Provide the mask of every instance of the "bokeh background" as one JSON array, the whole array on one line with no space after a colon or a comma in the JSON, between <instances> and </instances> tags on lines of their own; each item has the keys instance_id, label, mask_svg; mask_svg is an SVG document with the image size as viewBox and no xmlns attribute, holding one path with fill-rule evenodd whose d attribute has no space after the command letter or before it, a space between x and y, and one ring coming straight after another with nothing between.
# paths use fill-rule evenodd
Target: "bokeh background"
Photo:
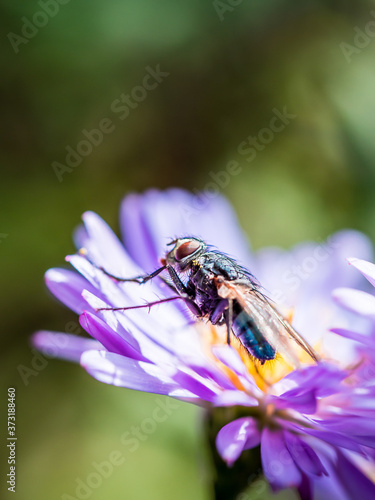
<instances>
[{"instance_id":1,"label":"bokeh background","mask_svg":"<svg viewBox=\"0 0 375 500\"><path fill-rule=\"evenodd\" d=\"M2 409L6 402L6 386L17 387L17 498L30 500L76 498L77 477L85 482L97 463L107 460L112 450L120 450L125 460L86 497L96 500L109 498L210 499L200 432L201 411L183 403L133 453L120 442L121 435L147 418L155 407L155 396L118 389L95 382L78 366L54 359L36 368L28 338L38 328L62 330L69 321L77 322L76 316L54 300L44 288L43 273L49 267L64 265L64 256L74 250L71 235L85 209L95 210L117 230L118 206L124 193L154 187L182 186L194 190L205 189L215 173L225 170L229 161L238 161L242 172L232 177L222 191L233 203L255 249L269 244L286 247L305 239L320 241L338 228L353 227L375 238L375 12L374 2L334 0L203 1L147 0L66 1L31 38L20 41L24 27L47 2L0 0L2 75L0 81L1 119L1 175L0 274ZM59 180L52 166L53 162L65 163L67 145L74 149L83 138L82 129L93 130L103 118L110 118L114 130L77 166ZM296 116L250 163L238 149L240 144L269 125L276 107ZM112 102L141 84L147 69L158 67L169 74L122 121ZM4 473L7 469L3 440L1 495L7 496ZM25 384L20 375L20 365L32 371ZM246 498L266 498L254 487ZM36 20L43 25L43 15Z\"/></svg>"}]
</instances>

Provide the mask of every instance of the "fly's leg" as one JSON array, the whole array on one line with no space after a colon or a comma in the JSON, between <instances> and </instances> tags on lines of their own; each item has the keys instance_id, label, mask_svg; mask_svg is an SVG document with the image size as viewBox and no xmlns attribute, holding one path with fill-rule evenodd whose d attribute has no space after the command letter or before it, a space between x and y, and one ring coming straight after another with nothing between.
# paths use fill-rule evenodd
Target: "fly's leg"
<instances>
[{"instance_id":1,"label":"fly's leg","mask_svg":"<svg viewBox=\"0 0 375 500\"><path fill-rule=\"evenodd\" d=\"M227 310L228 306L228 300L226 299L221 299L218 303L213 311L210 315L210 322L214 325L216 325L220 320L220 324L222 324L222 317L223 313Z\"/></svg>"},{"instance_id":2,"label":"fly's leg","mask_svg":"<svg viewBox=\"0 0 375 500\"><path fill-rule=\"evenodd\" d=\"M229 298L228 299L228 307L226 316L227 336L227 345L231 345L230 337L233 323L233 299Z\"/></svg>"},{"instance_id":3,"label":"fly's leg","mask_svg":"<svg viewBox=\"0 0 375 500\"><path fill-rule=\"evenodd\" d=\"M202 314L198 305L193 301L185 294L180 294L180 295L159 300L140 305L135 306L115 307L106 307L95 309L98 311L110 310L111 311L122 311L143 308L150 308L155 305L180 299L184 300L184 301L194 315L201 318Z\"/></svg>"},{"instance_id":4,"label":"fly's leg","mask_svg":"<svg viewBox=\"0 0 375 500\"><path fill-rule=\"evenodd\" d=\"M86 255L85 251L79 252L95 267L111 278L119 282L135 282L139 284L143 284L156 277L163 271L167 269L174 286L165 281L168 286L174 291L180 295L164 299L137 306L122 307L116 308L100 308L97 310L110 310L114 311L119 310L126 310L146 307L150 307L154 305L178 299L183 299L190 310L196 317L201 317L202 313L198 305L193 301L194 297L188 290L179 277L174 268L166 264L161 267L150 274L131 278L124 278L118 277L110 273L103 268L94 264Z\"/></svg>"},{"instance_id":5,"label":"fly's leg","mask_svg":"<svg viewBox=\"0 0 375 500\"><path fill-rule=\"evenodd\" d=\"M166 265L166 268L175 287L180 296L184 299L185 303L193 314L198 317L202 317L203 315L201 310L194 300L194 296L188 289L181 280L174 268L171 266Z\"/></svg>"},{"instance_id":6,"label":"fly's leg","mask_svg":"<svg viewBox=\"0 0 375 500\"><path fill-rule=\"evenodd\" d=\"M97 269L103 272L104 274L118 282L135 282L141 284L145 283L150 280L159 275L162 271L166 269L168 266L164 265L156 270L150 274L146 275L142 275L132 278L124 278L116 276L110 273L102 267L97 265L89 259L85 250L86 249L82 249L78 252L87 259L87 261Z\"/></svg>"},{"instance_id":7,"label":"fly's leg","mask_svg":"<svg viewBox=\"0 0 375 500\"><path fill-rule=\"evenodd\" d=\"M186 300L185 299L184 297L179 295L180 296L176 296L158 300L141 305L134 306L118 307L106 307L95 309L98 311L108 310L113 311L120 311L136 309L143 308L150 308L155 305L175 300L180 299Z\"/></svg>"},{"instance_id":8,"label":"fly's leg","mask_svg":"<svg viewBox=\"0 0 375 500\"><path fill-rule=\"evenodd\" d=\"M99 267L99 268L103 273L115 280L119 282L134 282L139 284L143 284L147 282L157 276L164 270L166 269L166 266L164 266L147 275L143 275L132 278L121 278L113 275L104 269L105 268Z\"/></svg>"}]
</instances>

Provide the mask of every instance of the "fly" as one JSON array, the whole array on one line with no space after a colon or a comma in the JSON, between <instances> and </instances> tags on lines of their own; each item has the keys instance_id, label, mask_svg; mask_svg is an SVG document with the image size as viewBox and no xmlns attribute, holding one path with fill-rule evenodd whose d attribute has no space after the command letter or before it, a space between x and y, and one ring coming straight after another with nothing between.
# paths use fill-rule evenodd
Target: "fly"
<instances>
[{"instance_id":1,"label":"fly","mask_svg":"<svg viewBox=\"0 0 375 500\"><path fill-rule=\"evenodd\" d=\"M118 278L100 269L116 281L145 283L167 270L171 281L169 285L178 295L143 305L109 309L114 310L124 310L145 307L182 298L197 318L206 318L214 325L227 325L227 344L231 344L231 334L235 335L247 351L262 364L269 360L274 360L278 352L293 366L299 366L299 361L293 349L292 340L298 345L315 361L320 360L314 350L280 313L262 292L260 284L250 272L224 253L209 248L203 240L193 237L183 237L174 240L167 245L173 247L161 261L162 267L148 275L131 278ZM187 278L184 283L181 278L184 274Z\"/></svg>"}]
</instances>

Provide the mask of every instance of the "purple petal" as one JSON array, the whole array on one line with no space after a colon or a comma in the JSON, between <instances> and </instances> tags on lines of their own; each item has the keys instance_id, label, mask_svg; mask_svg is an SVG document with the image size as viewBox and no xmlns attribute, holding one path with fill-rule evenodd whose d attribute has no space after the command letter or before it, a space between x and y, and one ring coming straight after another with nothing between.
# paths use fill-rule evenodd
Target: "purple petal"
<instances>
[{"instance_id":1,"label":"purple petal","mask_svg":"<svg viewBox=\"0 0 375 500\"><path fill-rule=\"evenodd\" d=\"M96 312L105 322L131 345L141 352L145 358L156 363L177 364L178 360L184 364L191 364L195 366L203 363L207 363L201 348L198 337L198 332L192 327L179 328L176 322L173 330L173 324L163 322L164 316L159 317L158 311L147 313L142 309L134 311L126 311L125 315L123 311L114 311L109 309ZM94 295L89 293L83 292L84 297L94 310L102 308L110 307L109 303L104 302Z\"/></svg>"},{"instance_id":2,"label":"purple petal","mask_svg":"<svg viewBox=\"0 0 375 500\"><path fill-rule=\"evenodd\" d=\"M108 351L123 355L137 360L148 361L142 354L112 329L106 323L96 316L90 313L86 312L80 316L79 320L81 325L88 333L102 344Z\"/></svg>"},{"instance_id":3,"label":"purple petal","mask_svg":"<svg viewBox=\"0 0 375 500\"><path fill-rule=\"evenodd\" d=\"M129 254L140 267L150 272L156 268L160 256L152 238L145 223L142 211L142 196L137 194L130 194L124 198L121 206L120 217L120 226L125 247Z\"/></svg>"},{"instance_id":4,"label":"purple petal","mask_svg":"<svg viewBox=\"0 0 375 500\"><path fill-rule=\"evenodd\" d=\"M363 291L347 288L339 288L335 289L332 295L334 300L340 305L346 309L360 315L367 316L371 318L375 318L375 297Z\"/></svg>"},{"instance_id":5,"label":"purple petal","mask_svg":"<svg viewBox=\"0 0 375 500\"><path fill-rule=\"evenodd\" d=\"M375 418L368 418L349 415L341 415L336 418L331 418L326 420L322 420L316 421L321 425L327 427L327 428L336 432L345 433L352 435L369 435L373 434L375 436Z\"/></svg>"},{"instance_id":6,"label":"purple petal","mask_svg":"<svg viewBox=\"0 0 375 500\"><path fill-rule=\"evenodd\" d=\"M354 332L350 330L343 328L332 328L330 331L345 338L347 338L366 345L374 345L374 341L372 338L362 334Z\"/></svg>"},{"instance_id":7,"label":"purple petal","mask_svg":"<svg viewBox=\"0 0 375 500\"><path fill-rule=\"evenodd\" d=\"M103 349L103 345L95 340L74 335L59 332L39 331L34 334L31 340L33 345L44 354L50 357L56 357L70 361L79 362L82 353L89 350L99 350Z\"/></svg>"},{"instance_id":8,"label":"purple petal","mask_svg":"<svg viewBox=\"0 0 375 500\"><path fill-rule=\"evenodd\" d=\"M350 394L345 393L335 396L335 400L336 406L340 407L344 410L350 411L350 414L362 416L372 415L375 410L375 391L373 387L362 388L358 387L351 390ZM375 374L375 366L369 366L371 367L366 367L371 381L373 381Z\"/></svg>"},{"instance_id":9,"label":"purple petal","mask_svg":"<svg viewBox=\"0 0 375 500\"><path fill-rule=\"evenodd\" d=\"M365 259L372 258L372 244L368 237L357 231L346 230L334 234L325 242L305 242L297 245L288 252L277 248L266 248L257 253L255 274L277 302L290 306L296 306L296 325L312 341L317 336L314 332L322 321L318 316L320 307L319 300L323 298L322 304L326 302L333 288L341 286L351 286L356 287L361 285L361 277L352 272L345 259L349 255L356 255Z\"/></svg>"},{"instance_id":10,"label":"purple petal","mask_svg":"<svg viewBox=\"0 0 375 500\"><path fill-rule=\"evenodd\" d=\"M348 262L361 272L372 285L375 286L375 264L369 262L361 259L355 258L347 258Z\"/></svg>"},{"instance_id":11,"label":"purple petal","mask_svg":"<svg viewBox=\"0 0 375 500\"><path fill-rule=\"evenodd\" d=\"M311 414L315 413L317 406L317 402L315 393L314 389L304 392L303 392L298 388L287 392L280 396L271 396L269 399L270 403L272 401L278 409L289 408L302 413L307 414Z\"/></svg>"},{"instance_id":12,"label":"purple petal","mask_svg":"<svg viewBox=\"0 0 375 500\"><path fill-rule=\"evenodd\" d=\"M364 416L350 416L342 415L338 418L332 418L328 420L318 421L319 425L326 428L327 431L332 431L344 435L348 435L351 439L359 444L375 448L375 420L373 417L369 418L365 418Z\"/></svg>"},{"instance_id":13,"label":"purple petal","mask_svg":"<svg viewBox=\"0 0 375 500\"><path fill-rule=\"evenodd\" d=\"M244 417L231 422L222 428L219 432L216 439L216 447L223 460L230 466L239 458L243 450L252 448L260 444L260 434L257 426L257 422L253 419L248 417Z\"/></svg>"},{"instance_id":14,"label":"purple petal","mask_svg":"<svg viewBox=\"0 0 375 500\"><path fill-rule=\"evenodd\" d=\"M158 394L169 395L172 393L178 393L182 396L193 397L194 395L185 390L180 388L164 370L153 364L139 361L115 354L102 351L87 351L82 354L80 362L81 364L91 376L102 382L116 386Z\"/></svg>"},{"instance_id":15,"label":"purple petal","mask_svg":"<svg viewBox=\"0 0 375 500\"><path fill-rule=\"evenodd\" d=\"M302 479L300 484L298 487L298 491L301 500L313 500L313 483L309 478L307 475L302 473Z\"/></svg>"},{"instance_id":16,"label":"purple petal","mask_svg":"<svg viewBox=\"0 0 375 500\"><path fill-rule=\"evenodd\" d=\"M351 280L351 286L355 286L357 279L350 270L347 265L341 266L346 263L348 255L354 255L366 260L371 260L373 255L373 246L369 237L359 231L353 230L343 230L337 232L328 239L328 243L334 251L334 258L337 268L340 267L343 272L343 277L342 282L348 284Z\"/></svg>"},{"instance_id":17,"label":"purple petal","mask_svg":"<svg viewBox=\"0 0 375 500\"><path fill-rule=\"evenodd\" d=\"M358 468L339 451L337 452L338 458L336 468L337 475L348 494L349 498L358 499L371 499L375 498L375 484L367 478Z\"/></svg>"},{"instance_id":18,"label":"purple petal","mask_svg":"<svg viewBox=\"0 0 375 500\"><path fill-rule=\"evenodd\" d=\"M201 237L209 243L215 245L221 250L248 264L250 260L247 243L243 233L239 227L234 211L227 201L220 195L210 198L206 192L196 196L188 192L180 189L172 189L162 192L152 189L141 195L134 194L125 199L122 206L121 219L122 232L125 245L132 257L140 264L150 270L158 264L158 259L165 254L166 244L171 238L189 235ZM221 231L217 231L217 224L220 220ZM134 224L130 222L134 218Z\"/></svg>"},{"instance_id":19,"label":"purple petal","mask_svg":"<svg viewBox=\"0 0 375 500\"><path fill-rule=\"evenodd\" d=\"M172 378L178 385L187 389L198 396L201 399L205 401L212 402L217 395L218 389L210 380L201 377L188 368L180 367L172 377Z\"/></svg>"},{"instance_id":20,"label":"purple petal","mask_svg":"<svg viewBox=\"0 0 375 500\"><path fill-rule=\"evenodd\" d=\"M91 245L89 236L83 224L81 224L74 230L73 235L73 240L75 245L78 250L84 248L86 248Z\"/></svg>"},{"instance_id":21,"label":"purple petal","mask_svg":"<svg viewBox=\"0 0 375 500\"><path fill-rule=\"evenodd\" d=\"M259 401L255 398L250 396L245 392L237 389L235 390L226 390L218 394L212 401L213 405L218 407L223 406L237 406L235 405L244 406L251 406L249 407L259 406Z\"/></svg>"},{"instance_id":22,"label":"purple petal","mask_svg":"<svg viewBox=\"0 0 375 500\"><path fill-rule=\"evenodd\" d=\"M322 440L332 445L354 451L363 455L363 450L356 441L352 439L352 435L346 435L330 431L328 431L299 426L294 426L301 432L313 436Z\"/></svg>"},{"instance_id":23,"label":"purple petal","mask_svg":"<svg viewBox=\"0 0 375 500\"><path fill-rule=\"evenodd\" d=\"M348 373L334 366L327 363L318 363L318 364L301 369L295 370L274 385L274 390L280 393L281 397L288 395L286 391L297 390L300 395L305 391L310 391L315 390L315 397L326 397L337 392L340 387L341 381L345 379L348 375Z\"/></svg>"},{"instance_id":24,"label":"purple petal","mask_svg":"<svg viewBox=\"0 0 375 500\"><path fill-rule=\"evenodd\" d=\"M103 266L107 271L119 277L133 277L142 274L142 270L136 266L134 262L129 256L125 250L121 242L110 228L98 215L93 212L88 211L83 214L83 219L88 237L86 244L89 255L97 265Z\"/></svg>"},{"instance_id":25,"label":"purple petal","mask_svg":"<svg viewBox=\"0 0 375 500\"><path fill-rule=\"evenodd\" d=\"M81 314L84 309L89 309L88 305L81 295L84 289L91 291L93 294L96 290L92 287L88 281L78 274L76 272L63 269L53 268L45 272L45 281L48 288L60 301L75 312Z\"/></svg>"},{"instance_id":26,"label":"purple petal","mask_svg":"<svg viewBox=\"0 0 375 500\"><path fill-rule=\"evenodd\" d=\"M163 294L155 293L159 291L151 282L141 286L136 283L130 283L120 284L114 281L80 255L67 256L67 260L92 284L102 290L106 304L96 306L92 304L88 297L84 297L95 311L95 307L123 307L144 305L159 298L163 298ZM140 330L143 336L148 336L168 350L172 343L176 344L176 329L185 330L187 325L186 319L175 306L172 302L153 307L150 312L144 309L134 309L119 313L118 318L127 331ZM194 340L194 335L189 338L186 334L184 344L180 350L185 350L188 343L190 348L197 350L197 344Z\"/></svg>"},{"instance_id":27,"label":"purple petal","mask_svg":"<svg viewBox=\"0 0 375 500\"><path fill-rule=\"evenodd\" d=\"M359 469L352 461L339 450L329 447L321 447L319 441L317 445L319 449L319 456L328 473L328 476L322 476L315 484L316 496L320 499L332 499L349 500L375 498L374 485Z\"/></svg>"},{"instance_id":28,"label":"purple petal","mask_svg":"<svg viewBox=\"0 0 375 500\"><path fill-rule=\"evenodd\" d=\"M302 480L302 476L300 471L296 465L292 456L286 446L282 430L271 430L266 428L262 431L261 442L261 456L263 471L273 490L277 491L284 488L298 487Z\"/></svg>"},{"instance_id":29,"label":"purple petal","mask_svg":"<svg viewBox=\"0 0 375 500\"><path fill-rule=\"evenodd\" d=\"M207 379L214 381L217 385L223 389L231 391L234 390L238 392L232 382L226 374L220 370L216 363L210 363L208 359L202 359L202 365L196 365L193 361L193 363L188 362L188 364L192 370L200 376Z\"/></svg>"},{"instance_id":30,"label":"purple petal","mask_svg":"<svg viewBox=\"0 0 375 500\"><path fill-rule=\"evenodd\" d=\"M204 380L201 381L189 374L173 366L159 366L149 363L128 358L117 354L100 351L90 351L83 354L81 358L81 364L86 370L91 375L99 381L109 384L147 392L162 394L180 398L193 398L206 401L210 401L215 395L215 393Z\"/></svg>"},{"instance_id":31,"label":"purple petal","mask_svg":"<svg viewBox=\"0 0 375 500\"><path fill-rule=\"evenodd\" d=\"M327 472L320 460L318 456L312 448L296 435L288 431L284 431L284 436L286 445L290 453L298 467L307 474L315 476L327 475Z\"/></svg>"},{"instance_id":32,"label":"purple petal","mask_svg":"<svg viewBox=\"0 0 375 500\"><path fill-rule=\"evenodd\" d=\"M325 468L328 472L328 476L322 476L316 481L314 483L315 498L321 500L329 499L350 500L356 500L357 497L353 497L348 494L337 473L337 468L335 463L336 459L336 452L331 453L319 453L320 458L323 463ZM334 455L333 459L328 455Z\"/></svg>"}]
</instances>

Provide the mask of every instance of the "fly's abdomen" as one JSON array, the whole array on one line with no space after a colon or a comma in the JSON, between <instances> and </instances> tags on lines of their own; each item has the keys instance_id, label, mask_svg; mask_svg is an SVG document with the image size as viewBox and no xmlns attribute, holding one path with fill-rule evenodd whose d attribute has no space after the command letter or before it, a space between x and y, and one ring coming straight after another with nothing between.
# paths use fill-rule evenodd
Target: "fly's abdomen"
<instances>
[{"instance_id":1,"label":"fly's abdomen","mask_svg":"<svg viewBox=\"0 0 375 500\"><path fill-rule=\"evenodd\" d=\"M234 315L232 327L234 333L246 349L256 358L263 364L265 361L274 359L276 355L276 351L267 341L260 330L256 326L249 315L245 311L238 312L234 311Z\"/></svg>"}]
</instances>

